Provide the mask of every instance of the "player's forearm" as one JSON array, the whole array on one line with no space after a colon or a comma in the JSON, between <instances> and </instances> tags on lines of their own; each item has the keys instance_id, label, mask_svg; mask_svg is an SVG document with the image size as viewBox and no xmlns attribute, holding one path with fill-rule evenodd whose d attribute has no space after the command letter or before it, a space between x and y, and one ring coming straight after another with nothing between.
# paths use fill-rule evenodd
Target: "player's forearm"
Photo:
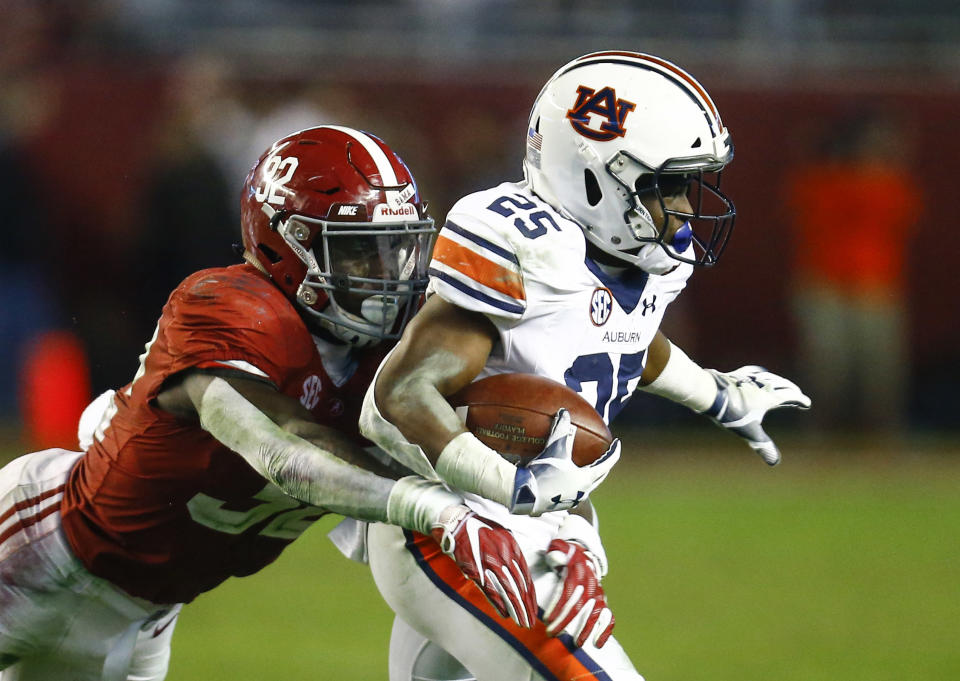
<instances>
[{"instance_id":1,"label":"player's forearm","mask_svg":"<svg viewBox=\"0 0 960 681\"><path fill-rule=\"evenodd\" d=\"M298 420L282 424L283 429L305 440L314 446L329 452L335 452L336 457L381 477L397 479L410 473L399 466L395 469L390 468L365 449L356 444L354 440L334 429L311 421Z\"/></svg>"},{"instance_id":2,"label":"player's forearm","mask_svg":"<svg viewBox=\"0 0 960 681\"><path fill-rule=\"evenodd\" d=\"M444 508L460 503L460 498L436 486L432 488L408 478L396 481L379 476L343 461L334 454L281 428L222 379L214 379L206 388L198 406L201 425L223 444L241 456L259 473L292 497L331 511L363 520L389 522L427 533Z\"/></svg>"},{"instance_id":3,"label":"player's forearm","mask_svg":"<svg viewBox=\"0 0 960 681\"><path fill-rule=\"evenodd\" d=\"M378 380L391 387L377 392L376 404L367 402L361 423L375 426L366 435L389 451L417 442L438 476L457 489L508 505L513 497L516 468L469 433L456 413L436 387L436 377L425 371L398 382ZM404 440L390 436L394 432Z\"/></svg>"},{"instance_id":4,"label":"player's forearm","mask_svg":"<svg viewBox=\"0 0 960 681\"><path fill-rule=\"evenodd\" d=\"M674 345L659 332L652 344L648 365L644 372L641 390L658 395L684 405L697 412L702 412L711 407L717 395L717 385L710 373L691 360L680 348Z\"/></svg>"},{"instance_id":5,"label":"player's forearm","mask_svg":"<svg viewBox=\"0 0 960 681\"><path fill-rule=\"evenodd\" d=\"M395 425L406 440L419 445L431 463L435 464L444 447L456 436L466 431L464 424L442 394L438 386L464 371L463 360L451 352L434 354L421 363L405 372L392 371L389 363L378 378L374 390L376 405L384 419Z\"/></svg>"}]
</instances>

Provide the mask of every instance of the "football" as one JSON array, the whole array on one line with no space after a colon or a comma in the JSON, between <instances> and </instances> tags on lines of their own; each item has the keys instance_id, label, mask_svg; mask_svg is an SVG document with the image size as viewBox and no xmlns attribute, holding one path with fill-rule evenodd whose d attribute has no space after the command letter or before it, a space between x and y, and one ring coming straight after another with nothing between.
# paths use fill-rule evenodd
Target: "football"
<instances>
[{"instance_id":1,"label":"football","mask_svg":"<svg viewBox=\"0 0 960 681\"><path fill-rule=\"evenodd\" d=\"M562 407L568 409L573 424L577 426L572 460L580 466L592 463L605 453L613 440L612 434L593 406L565 385L533 374L510 373L490 376L476 381L447 398L471 432L485 444L499 452L512 461L523 463L542 451L557 411Z\"/></svg>"}]
</instances>

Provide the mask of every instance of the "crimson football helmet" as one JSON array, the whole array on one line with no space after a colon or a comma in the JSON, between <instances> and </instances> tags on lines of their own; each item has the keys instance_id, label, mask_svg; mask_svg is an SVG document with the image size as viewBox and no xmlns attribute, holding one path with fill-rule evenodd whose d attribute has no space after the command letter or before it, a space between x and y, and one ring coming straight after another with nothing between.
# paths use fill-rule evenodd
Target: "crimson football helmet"
<instances>
[{"instance_id":1,"label":"crimson football helmet","mask_svg":"<svg viewBox=\"0 0 960 681\"><path fill-rule=\"evenodd\" d=\"M580 225L588 241L606 254L649 273L663 274L681 262L708 266L715 263L725 248L736 218L733 203L719 189L719 172L733 159L733 144L710 96L699 82L672 62L651 55L622 51L590 53L561 67L543 87L530 113L524 172L533 192ZM658 202L663 213L679 220L684 226L668 241L641 199ZM683 192L689 197L692 212L668 209L664 197Z\"/></svg>"},{"instance_id":2,"label":"crimson football helmet","mask_svg":"<svg viewBox=\"0 0 960 681\"><path fill-rule=\"evenodd\" d=\"M275 284L310 318L339 340L358 346L372 345L383 339L397 339L420 303L427 282L426 269L435 228L408 167L382 140L368 133L341 126L325 125L296 132L275 142L260 158L245 179L241 200L241 222L245 258L271 277Z\"/></svg>"}]
</instances>

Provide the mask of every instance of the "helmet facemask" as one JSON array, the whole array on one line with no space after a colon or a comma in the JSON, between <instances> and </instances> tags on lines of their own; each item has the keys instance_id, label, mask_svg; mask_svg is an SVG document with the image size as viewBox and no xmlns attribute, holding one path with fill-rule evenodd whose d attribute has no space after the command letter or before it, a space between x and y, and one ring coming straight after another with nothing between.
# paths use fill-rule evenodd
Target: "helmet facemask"
<instances>
[{"instance_id":1,"label":"helmet facemask","mask_svg":"<svg viewBox=\"0 0 960 681\"><path fill-rule=\"evenodd\" d=\"M719 165L707 158L683 158L669 159L657 168L650 168L628 151L620 150L605 165L605 170L619 185L616 197L604 197L608 200L621 200L625 209L623 217L633 239L644 244L632 247L617 236L611 237L611 244L600 248L615 257L629 256L633 264L651 273L660 273L673 268L680 262L700 266L713 266L725 248L733 228L735 213L733 203L719 190L720 176ZM667 199L685 193L691 207L690 213L668 207ZM658 203L663 220L659 228L643 201ZM670 218L680 221L682 226L666 241Z\"/></svg>"},{"instance_id":2,"label":"helmet facemask","mask_svg":"<svg viewBox=\"0 0 960 681\"><path fill-rule=\"evenodd\" d=\"M283 216L277 212L276 230L306 267L306 273L296 292L296 301L300 309L336 338L358 347L373 345L384 339L397 339L412 315L418 308L427 283L426 272L434 229L433 220L428 218L409 221L357 222L334 221L297 215Z\"/></svg>"}]
</instances>

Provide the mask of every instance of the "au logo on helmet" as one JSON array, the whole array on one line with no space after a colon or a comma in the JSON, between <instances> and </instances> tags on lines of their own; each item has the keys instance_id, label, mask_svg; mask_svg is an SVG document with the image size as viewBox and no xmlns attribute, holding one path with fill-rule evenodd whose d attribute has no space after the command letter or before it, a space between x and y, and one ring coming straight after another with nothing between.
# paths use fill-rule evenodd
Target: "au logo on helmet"
<instances>
[{"instance_id":1,"label":"au logo on helmet","mask_svg":"<svg viewBox=\"0 0 960 681\"><path fill-rule=\"evenodd\" d=\"M575 130L586 137L599 141L610 141L618 137L623 137L626 131L624 123L628 114L636 108L636 104L622 99L618 99L613 88L605 87L598 91L586 86L580 85L577 91L577 102L566 114ZM591 113L607 120L600 124L599 129L591 127Z\"/></svg>"}]
</instances>

